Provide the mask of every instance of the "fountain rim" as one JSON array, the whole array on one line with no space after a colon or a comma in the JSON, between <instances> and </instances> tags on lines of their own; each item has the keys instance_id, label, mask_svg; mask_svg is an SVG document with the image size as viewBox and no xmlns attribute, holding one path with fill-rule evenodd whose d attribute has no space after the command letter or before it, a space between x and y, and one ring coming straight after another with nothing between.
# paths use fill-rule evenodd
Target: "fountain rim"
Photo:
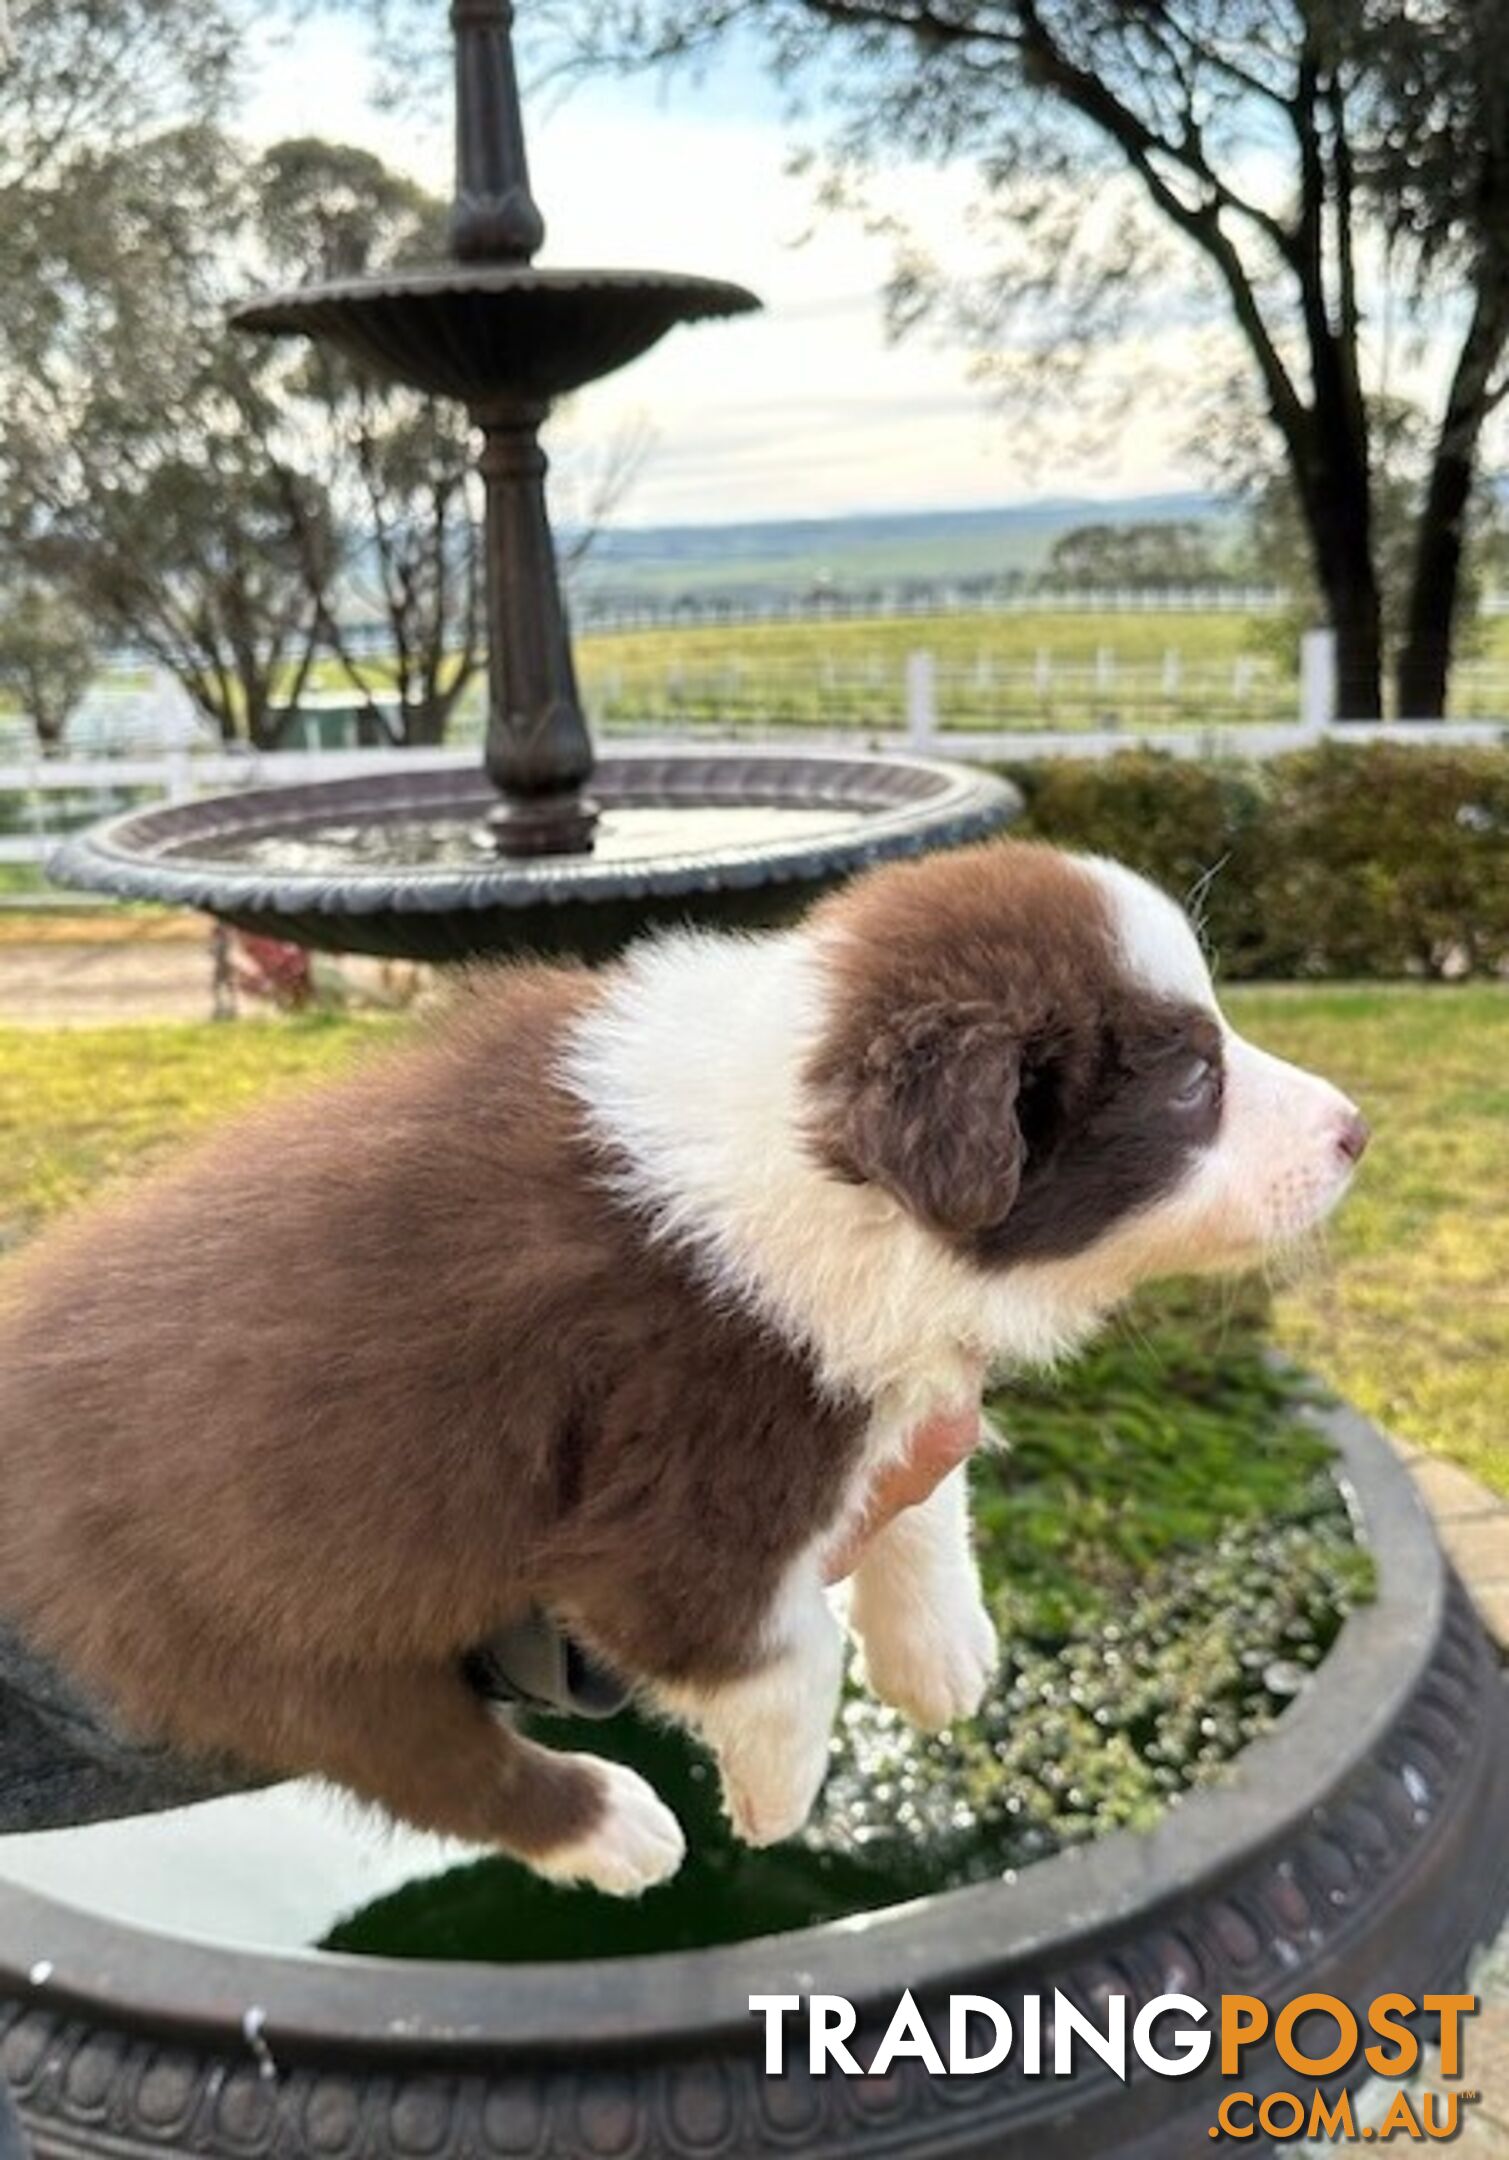
<instances>
[{"instance_id":1,"label":"fountain rim","mask_svg":"<svg viewBox=\"0 0 1509 2160\"><path fill-rule=\"evenodd\" d=\"M512 262L453 262L439 261L269 290L235 303L227 312L231 325L251 331L298 329L297 317L313 306L393 299L554 294L564 297L618 293L637 297L666 296L697 302L694 315L730 317L762 310L759 296L735 282L692 273L641 270L633 267L574 267Z\"/></svg>"},{"instance_id":2,"label":"fountain rim","mask_svg":"<svg viewBox=\"0 0 1509 2160\"><path fill-rule=\"evenodd\" d=\"M843 773L914 775L936 782L933 794L874 807L863 824L773 845L767 840L618 862L596 862L590 855L537 857L524 862L479 853L476 868L338 865L318 870L257 868L210 854L169 858L124 844L129 836L181 829L185 839L223 817L221 831L258 825L251 812L264 809L269 826L299 810L304 823L340 821L341 812L397 818L446 807L482 818L497 798L480 766L415 754L413 764L313 782L263 786L127 811L62 842L46 866L58 884L227 914L241 909L311 912L335 917L364 905L404 914L526 909L571 903L689 897L709 891L813 882L877 861L988 837L1021 811L1021 794L1009 781L979 768L897 752L718 747L617 747L599 757L590 786L599 796L629 804L656 799L655 778L674 767L729 773L723 789L685 798L706 807L735 794L749 807L813 807L771 778L766 802L748 803L762 765L774 776L806 771L838 782Z\"/></svg>"},{"instance_id":3,"label":"fountain rim","mask_svg":"<svg viewBox=\"0 0 1509 2160\"><path fill-rule=\"evenodd\" d=\"M1358 1411L1339 1405L1307 1413L1336 1450L1334 1473L1378 1567L1377 1599L1349 1613L1315 1679L1267 1733L1248 1744L1221 1783L1189 1793L1148 1832L1121 1830L1028 1867L1014 1880L964 1887L779 1936L654 1956L508 1967L234 1948L125 1926L0 1881L0 1991L159 2038L225 2042L251 2005L263 2006L274 2051L291 2062L365 2059L380 2045L390 2060L470 2065L524 2052L588 2057L592 2052L750 2032L749 1995L824 1990L870 2001L932 1986L970 1986L982 1972L996 1985L1050 1951L1057 1958L1210 1886L1309 1823L1391 1730L1429 1670L1448 1608L1447 1565L1407 1470L1384 1437Z\"/></svg>"}]
</instances>

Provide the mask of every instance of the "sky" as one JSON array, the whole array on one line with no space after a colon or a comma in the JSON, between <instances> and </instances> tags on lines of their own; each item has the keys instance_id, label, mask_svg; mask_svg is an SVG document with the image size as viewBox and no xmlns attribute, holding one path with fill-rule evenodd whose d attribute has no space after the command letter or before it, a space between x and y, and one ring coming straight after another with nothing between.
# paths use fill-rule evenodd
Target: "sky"
<instances>
[{"instance_id":1,"label":"sky","mask_svg":"<svg viewBox=\"0 0 1509 2160\"><path fill-rule=\"evenodd\" d=\"M526 99L533 190L548 220L542 264L694 270L748 285L765 302L762 315L677 330L641 362L582 393L555 431L557 462L587 472L629 434L649 431L649 448L619 522L649 525L989 506L1047 495L1130 495L1199 484L1179 455L1175 418L1155 405L1110 448L1089 456L1051 419L1040 424L1028 459L1021 415L1006 419L969 378L967 356L923 337L888 343L880 300L890 252L852 220L828 217L815 232L810 182L786 172L792 133L755 69L733 62L702 81L599 82ZM435 121L378 109L373 65L357 26L321 15L260 47L245 125L256 140L311 132L364 145L440 191L449 191L451 132L448 96L437 84ZM941 236L960 228L964 183L930 170L896 175Z\"/></svg>"}]
</instances>

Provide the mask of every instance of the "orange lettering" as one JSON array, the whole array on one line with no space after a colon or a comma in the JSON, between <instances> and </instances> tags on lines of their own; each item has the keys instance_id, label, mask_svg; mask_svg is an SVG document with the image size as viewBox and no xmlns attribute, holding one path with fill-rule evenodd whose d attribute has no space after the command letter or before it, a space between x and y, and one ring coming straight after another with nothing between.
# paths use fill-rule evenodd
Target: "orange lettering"
<instances>
[{"instance_id":1,"label":"orange lettering","mask_svg":"<svg viewBox=\"0 0 1509 2160\"><path fill-rule=\"evenodd\" d=\"M1221 2065L1223 2077L1239 2075L1241 2049L1264 2037L1270 2019L1267 2007L1259 1998L1248 1995L1227 1995L1222 1997L1221 2032Z\"/></svg>"},{"instance_id":2,"label":"orange lettering","mask_svg":"<svg viewBox=\"0 0 1509 2160\"><path fill-rule=\"evenodd\" d=\"M1448 2077L1460 2075L1461 2045L1460 2020L1465 2015L1475 2014L1478 2008L1477 1999L1468 1993L1447 1995L1427 1995L1422 1998L1422 2008L1428 2013L1437 2013L1440 2017L1440 2049L1442 2074Z\"/></svg>"},{"instance_id":3,"label":"orange lettering","mask_svg":"<svg viewBox=\"0 0 1509 2160\"><path fill-rule=\"evenodd\" d=\"M1411 2029L1400 2020L1414 2009L1413 1999L1400 1993L1388 1993L1378 1996L1369 2007L1369 2026L1381 2041L1392 2041L1396 2044L1392 2052L1385 2046L1370 2044L1365 2051L1366 2062L1377 2075L1408 2075L1416 2066L1420 2052L1419 2041Z\"/></svg>"},{"instance_id":4,"label":"orange lettering","mask_svg":"<svg viewBox=\"0 0 1509 2160\"><path fill-rule=\"evenodd\" d=\"M1281 2009L1275 2028L1275 2043L1284 2062L1300 2076L1319 2079L1336 2071L1352 2060L1359 2040L1358 2022L1350 2008L1337 1997L1321 1993L1308 1993L1295 1998ZM1298 2046L1294 2038L1295 2027L1299 2019L1313 2012L1335 2019L1339 2033L1338 2044L1328 2055L1308 2057Z\"/></svg>"}]
</instances>

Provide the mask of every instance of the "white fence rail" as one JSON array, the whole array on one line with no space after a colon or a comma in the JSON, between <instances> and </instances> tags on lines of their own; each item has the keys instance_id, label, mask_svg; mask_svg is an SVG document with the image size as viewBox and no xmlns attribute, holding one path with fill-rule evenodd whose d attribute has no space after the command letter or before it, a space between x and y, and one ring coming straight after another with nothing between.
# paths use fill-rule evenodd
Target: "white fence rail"
<instances>
[{"instance_id":1,"label":"white fence rail","mask_svg":"<svg viewBox=\"0 0 1509 2160\"><path fill-rule=\"evenodd\" d=\"M816 623L980 615L1273 615L1292 604L1288 594L1267 586L1205 585L1048 588L1025 582L975 578L957 581L920 579L892 586L816 586L804 592L748 594L692 591L667 597L617 594L606 584L578 592L572 608L580 629L604 633L696 627ZM364 640L358 628L353 651Z\"/></svg>"}]
</instances>

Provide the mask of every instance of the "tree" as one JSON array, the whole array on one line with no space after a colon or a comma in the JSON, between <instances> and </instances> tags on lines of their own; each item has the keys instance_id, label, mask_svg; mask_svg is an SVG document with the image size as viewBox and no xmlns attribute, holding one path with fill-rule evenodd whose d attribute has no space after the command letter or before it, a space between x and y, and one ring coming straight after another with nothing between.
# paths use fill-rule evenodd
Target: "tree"
<instances>
[{"instance_id":1,"label":"tree","mask_svg":"<svg viewBox=\"0 0 1509 2160\"><path fill-rule=\"evenodd\" d=\"M269 747L309 682L339 555L330 501L289 440L280 378L290 364L280 351L228 336L222 314L254 229L255 200L245 163L219 131L203 123L173 129L144 143L77 150L49 184L16 192L7 207L10 232L23 248L26 274L0 284L0 363L8 419L0 449L0 504L13 547L99 624L149 653L176 676L223 737Z\"/></svg>"},{"instance_id":2,"label":"tree","mask_svg":"<svg viewBox=\"0 0 1509 2160\"><path fill-rule=\"evenodd\" d=\"M960 285L914 250L903 255L893 299L902 325L940 315L1012 355L1019 383L1081 385L1108 333L1135 321L1155 332L1175 309L1218 310L1239 341L1290 474L1319 590L1338 637L1341 709L1360 718L1380 710L1382 646L1367 345L1371 247L1386 249L1386 274L1416 315L1447 295L1440 328L1455 339L1415 530L1399 694L1413 712L1438 711L1458 598L1465 515L1486 422L1509 391L1509 28L1504 0L1067 0L605 0L565 8L580 65L613 67L683 59L740 30L761 34L782 76L812 86L839 119L828 168L827 200L852 199L853 183L905 156L974 160L1002 249L985 277ZM1190 271L1186 295L1169 292L1171 262ZM1156 282L1162 318L1146 312Z\"/></svg>"},{"instance_id":3,"label":"tree","mask_svg":"<svg viewBox=\"0 0 1509 2160\"><path fill-rule=\"evenodd\" d=\"M1054 540L1041 583L1050 589L1065 590L1213 585L1224 582L1230 574L1218 558L1211 534L1196 521L1167 519L1119 524L1097 523L1071 529Z\"/></svg>"},{"instance_id":4,"label":"tree","mask_svg":"<svg viewBox=\"0 0 1509 2160\"><path fill-rule=\"evenodd\" d=\"M377 721L388 712L348 649L341 611L353 595L375 612L388 634L401 740L437 743L483 656L480 560L468 422L459 410L379 382L324 348L251 340L226 329L224 303L247 284L357 271L430 251L441 207L366 153L309 141L282 144L254 162L215 129L177 129L118 158L107 152L79 152L50 187L31 190L24 221L28 276L0 292L0 360L13 397L0 471L18 544L100 620L171 669L224 738L275 745L327 648Z\"/></svg>"},{"instance_id":5,"label":"tree","mask_svg":"<svg viewBox=\"0 0 1509 2160\"><path fill-rule=\"evenodd\" d=\"M240 26L235 9L221 0L8 0L8 35L0 37L0 198L53 183L83 145L112 142L119 148L191 118L208 118L225 99Z\"/></svg>"},{"instance_id":6,"label":"tree","mask_svg":"<svg viewBox=\"0 0 1509 2160\"><path fill-rule=\"evenodd\" d=\"M484 662L479 484L473 472L471 426L461 408L377 379L327 346L314 345L301 355L288 385L291 398L310 409L307 429L343 539L341 586L387 633L389 676L399 740L421 746L443 742L451 716ZM282 278L347 276L434 256L443 249L446 207L363 150L310 139L277 144L262 160L255 180L261 242L272 274ZM324 634L349 684L378 722L381 713L368 675L353 656L337 613L329 612Z\"/></svg>"},{"instance_id":7,"label":"tree","mask_svg":"<svg viewBox=\"0 0 1509 2160\"><path fill-rule=\"evenodd\" d=\"M1227 392L1190 447L1226 493L1246 510L1246 564L1255 577L1291 595L1295 612L1280 626L1282 649L1292 656L1297 631L1315 622L1321 605L1306 548L1304 520L1289 468L1250 403ZM1406 636L1430 453L1428 416L1411 400L1379 394L1370 401L1374 543L1385 649L1400 652ZM1488 474L1478 475L1466 516L1468 544L1458 582L1460 617L1470 624L1501 525L1497 494ZM1453 649L1461 650L1465 633L1460 627L1454 632Z\"/></svg>"},{"instance_id":8,"label":"tree","mask_svg":"<svg viewBox=\"0 0 1509 2160\"><path fill-rule=\"evenodd\" d=\"M92 622L66 597L29 578L0 593L0 686L17 702L32 724L44 754L55 754L63 745L67 724L98 670L99 644Z\"/></svg>"}]
</instances>

